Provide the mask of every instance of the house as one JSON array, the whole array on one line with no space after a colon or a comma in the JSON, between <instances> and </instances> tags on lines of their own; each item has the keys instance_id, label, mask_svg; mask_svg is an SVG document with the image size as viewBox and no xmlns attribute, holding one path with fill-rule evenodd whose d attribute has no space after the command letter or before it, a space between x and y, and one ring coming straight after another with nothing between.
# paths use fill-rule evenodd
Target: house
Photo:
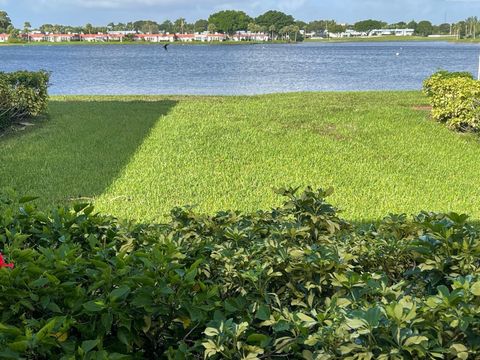
<instances>
[{"instance_id":1,"label":"house","mask_svg":"<svg viewBox=\"0 0 480 360\"><path fill-rule=\"evenodd\" d=\"M175 40L175 35L166 33L167 34L137 34L134 36L134 40L136 41L157 42L174 42Z\"/></svg>"},{"instance_id":2,"label":"house","mask_svg":"<svg viewBox=\"0 0 480 360\"><path fill-rule=\"evenodd\" d=\"M80 36L77 34L47 34L45 35L41 34L37 34L39 35L43 35L43 39L38 41L57 42L63 42L80 41Z\"/></svg>"},{"instance_id":3,"label":"house","mask_svg":"<svg viewBox=\"0 0 480 360\"><path fill-rule=\"evenodd\" d=\"M0 34L0 43L4 43L9 41L8 40L10 36L9 34Z\"/></svg>"},{"instance_id":4,"label":"house","mask_svg":"<svg viewBox=\"0 0 480 360\"><path fill-rule=\"evenodd\" d=\"M317 36L316 32L308 32L304 30L301 30L300 33L305 37L303 38L310 39L315 38Z\"/></svg>"},{"instance_id":5,"label":"house","mask_svg":"<svg viewBox=\"0 0 480 360\"><path fill-rule=\"evenodd\" d=\"M375 30L371 30L368 34L368 36L413 36L415 31L414 29L373 29Z\"/></svg>"},{"instance_id":6,"label":"house","mask_svg":"<svg viewBox=\"0 0 480 360\"><path fill-rule=\"evenodd\" d=\"M111 35L109 32L108 36L107 41L122 42L125 36L124 34L116 34L112 33Z\"/></svg>"},{"instance_id":7,"label":"house","mask_svg":"<svg viewBox=\"0 0 480 360\"><path fill-rule=\"evenodd\" d=\"M195 35L193 34L176 34L176 36L175 36L178 41L187 42L191 42L195 40Z\"/></svg>"},{"instance_id":8,"label":"house","mask_svg":"<svg viewBox=\"0 0 480 360\"><path fill-rule=\"evenodd\" d=\"M262 33L255 33L249 32L241 31L234 34L231 38L232 40L237 41L267 41L271 38L268 34Z\"/></svg>"},{"instance_id":9,"label":"house","mask_svg":"<svg viewBox=\"0 0 480 360\"><path fill-rule=\"evenodd\" d=\"M46 35L41 33L32 33L28 35L30 41L35 42L41 42L46 41Z\"/></svg>"},{"instance_id":10,"label":"house","mask_svg":"<svg viewBox=\"0 0 480 360\"><path fill-rule=\"evenodd\" d=\"M196 41L207 42L218 41L222 41L226 40L226 36L225 34L215 33L204 32L202 33L195 33L194 40Z\"/></svg>"},{"instance_id":11,"label":"house","mask_svg":"<svg viewBox=\"0 0 480 360\"><path fill-rule=\"evenodd\" d=\"M396 29L395 31L395 35L398 36L413 36L415 32L415 30L413 29Z\"/></svg>"},{"instance_id":12,"label":"house","mask_svg":"<svg viewBox=\"0 0 480 360\"><path fill-rule=\"evenodd\" d=\"M107 34L82 34L81 33L80 38L82 41L93 42L107 42L109 39L109 35Z\"/></svg>"}]
</instances>

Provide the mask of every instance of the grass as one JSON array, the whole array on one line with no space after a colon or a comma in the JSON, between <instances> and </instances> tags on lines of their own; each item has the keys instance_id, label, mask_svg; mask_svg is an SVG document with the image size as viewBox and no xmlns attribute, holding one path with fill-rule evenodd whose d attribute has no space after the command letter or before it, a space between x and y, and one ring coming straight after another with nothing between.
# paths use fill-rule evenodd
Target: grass
<instances>
[{"instance_id":1,"label":"grass","mask_svg":"<svg viewBox=\"0 0 480 360\"><path fill-rule=\"evenodd\" d=\"M306 39L305 42L361 42L415 42L419 42L430 41L428 42L443 41L455 42L460 41L454 38L448 36L435 38L431 37L415 36L379 36L377 37L362 37L340 38L318 39Z\"/></svg>"},{"instance_id":2,"label":"grass","mask_svg":"<svg viewBox=\"0 0 480 360\"><path fill-rule=\"evenodd\" d=\"M203 212L211 212L221 209L239 209L249 211L278 205L281 199L272 192L274 188L282 186L298 186L333 187L337 190L330 200L345 211L343 216L353 221L376 220L391 212L415 213L421 210L467 212L476 219L480 218L478 182L480 171L480 145L476 137L457 134L429 120L428 111L414 108L426 104L426 99L418 92L356 92L352 93L307 93L281 94L247 97L54 97L50 104L50 119L31 129L0 138L0 187L15 187L21 194L41 195L41 205L68 203L77 198L92 199L100 210L131 219L160 220L176 205L194 204Z\"/></svg>"}]
</instances>

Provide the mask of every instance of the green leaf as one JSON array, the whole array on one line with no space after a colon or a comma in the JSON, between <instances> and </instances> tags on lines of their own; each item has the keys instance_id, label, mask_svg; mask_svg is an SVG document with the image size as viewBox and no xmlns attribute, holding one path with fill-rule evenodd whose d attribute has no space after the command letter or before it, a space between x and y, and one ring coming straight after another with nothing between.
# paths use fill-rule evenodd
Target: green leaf
<instances>
[{"instance_id":1,"label":"green leaf","mask_svg":"<svg viewBox=\"0 0 480 360\"><path fill-rule=\"evenodd\" d=\"M57 322L57 318L54 318L49 321L36 333L35 337L35 341L38 342L42 341L52 330L55 326Z\"/></svg>"},{"instance_id":2,"label":"green leaf","mask_svg":"<svg viewBox=\"0 0 480 360\"><path fill-rule=\"evenodd\" d=\"M258 309L257 308L256 317L258 319L264 321L269 319L271 314L270 309L268 306L264 305L260 305Z\"/></svg>"},{"instance_id":3,"label":"green leaf","mask_svg":"<svg viewBox=\"0 0 480 360\"><path fill-rule=\"evenodd\" d=\"M74 204L73 207L74 211L77 213L81 212L81 211L86 208L91 204L85 203L76 203L78 204Z\"/></svg>"},{"instance_id":4,"label":"green leaf","mask_svg":"<svg viewBox=\"0 0 480 360\"><path fill-rule=\"evenodd\" d=\"M412 336L414 337L410 337L404 342L404 346L418 345L422 343L423 342L428 341L428 338L424 336Z\"/></svg>"},{"instance_id":5,"label":"green leaf","mask_svg":"<svg viewBox=\"0 0 480 360\"><path fill-rule=\"evenodd\" d=\"M356 318L352 318L354 319L347 319L346 323L348 327L355 330L366 326L366 322L364 320Z\"/></svg>"},{"instance_id":6,"label":"green leaf","mask_svg":"<svg viewBox=\"0 0 480 360\"><path fill-rule=\"evenodd\" d=\"M219 334L219 330L215 328L209 327L207 327L204 331L204 333L205 335L213 337L213 336L217 336Z\"/></svg>"},{"instance_id":7,"label":"green leaf","mask_svg":"<svg viewBox=\"0 0 480 360\"><path fill-rule=\"evenodd\" d=\"M128 329L121 327L123 328L118 329L117 333L117 337L120 341L120 342L124 344L128 347L130 347L131 339L131 335Z\"/></svg>"},{"instance_id":8,"label":"green leaf","mask_svg":"<svg viewBox=\"0 0 480 360\"><path fill-rule=\"evenodd\" d=\"M84 352L87 353L93 349L98 345L100 341L97 339L95 340L93 340L83 341L81 347Z\"/></svg>"},{"instance_id":9,"label":"green leaf","mask_svg":"<svg viewBox=\"0 0 480 360\"><path fill-rule=\"evenodd\" d=\"M475 283L471 286L471 291L473 295L478 296L480 296L480 281L479 281Z\"/></svg>"},{"instance_id":10,"label":"green leaf","mask_svg":"<svg viewBox=\"0 0 480 360\"><path fill-rule=\"evenodd\" d=\"M297 313L297 316L301 321L306 322L316 322L316 320L309 316L302 313Z\"/></svg>"},{"instance_id":11,"label":"green leaf","mask_svg":"<svg viewBox=\"0 0 480 360\"><path fill-rule=\"evenodd\" d=\"M26 203L31 202L39 198L40 197L30 196L23 196L25 197L21 197L18 201L21 205L22 204Z\"/></svg>"},{"instance_id":12,"label":"green leaf","mask_svg":"<svg viewBox=\"0 0 480 360\"><path fill-rule=\"evenodd\" d=\"M118 353L113 353L108 355L108 360L128 360L133 358L129 355L126 355Z\"/></svg>"},{"instance_id":13,"label":"green leaf","mask_svg":"<svg viewBox=\"0 0 480 360\"><path fill-rule=\"evenodd\" d=\"M456 344L451 345L450 349L454 350L456 353L467 352L468 352L468 348L464 345L460 343L456 343Z\"/></svg>"},{"instance_id":14,"label":"green leaf","mask_svg":"<svg viewBox=\"0 0 480 360\"><path fill-rule=\"evenodd\" d=\"M271 338L269 336L262 334L255 333L250 335L247 338L247 343L254 345L258 345L263 348L267 346L271 342Z\"/></svg>"},{"instance_id":15,"label":"green leaf","mask_svg":"<svg viewBox=\"0 0 480 360\"><path fill-rule=\"evenodd\" d=\"M20 341L19 341L8 344L8 346L11 350L19 352L24 352L28 349L29 343L29 341L27 340L22 340Z\"/></svg>"},{"instance_id":16,"label":"green leaf","mask_svg":"<svg viewBox=\"0 0 480 360\"><path fill-rule=\"evenodd\" d=\"M122 299L123 299L130 293L131 289L127 286L122 286L112 291L109 296L112 301L116 301Z\"/></svg>"},{"instance_id":17,"label":"green leaf","mask_svg":"<svg viewBox=\"0 0 480 360\"><path fill-rule=\"evenodd\" d=\"M98 312L102 311L105 307L105 305L103 301L98 300L96 301L90 301L86 303L83 304L84 309L88 311L89 312Z\"/></svg>"}]
</instances>

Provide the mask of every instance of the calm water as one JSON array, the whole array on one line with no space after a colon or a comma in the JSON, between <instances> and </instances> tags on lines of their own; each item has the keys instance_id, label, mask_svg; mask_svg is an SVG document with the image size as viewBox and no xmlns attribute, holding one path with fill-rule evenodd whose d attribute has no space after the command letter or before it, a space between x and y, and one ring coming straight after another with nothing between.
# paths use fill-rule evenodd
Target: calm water
<instances>
[{"instance_id":1,"label":"calm water","mask_svg":"<svg viewBox=\"0 0 480 360\"><path fill-rule=\"evenodd\" d=\"M101 46L48 46L0 47L0 71L47 69L52 72L51 94L253 94L277 92L331 90L351 90L420 89L422 80L438 69L476 72L480 45L422 42L388 43L307 43L295 45L171 46L167 53L161 46L149 45L123 46L119 45Z\"/></svg>"}]
</instances>

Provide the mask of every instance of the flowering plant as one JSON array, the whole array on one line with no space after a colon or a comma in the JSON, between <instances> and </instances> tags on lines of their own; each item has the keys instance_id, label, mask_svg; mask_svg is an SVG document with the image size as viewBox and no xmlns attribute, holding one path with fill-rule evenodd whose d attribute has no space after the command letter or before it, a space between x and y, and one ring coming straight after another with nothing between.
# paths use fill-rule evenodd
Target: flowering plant
<instances>
[{"instance_id":1,"label":"flowering plant","mask_svg":"<svg viewBox=\"0 0 480 360\"><path fill-rule=\"evenodd\" d=\"M6 263L2 254L1 252L0 255L0 268L4 268L4 267L8 268L12 268L12 269L14 268L14 264L12 263Z\"/></svg>"}]
</instances>

